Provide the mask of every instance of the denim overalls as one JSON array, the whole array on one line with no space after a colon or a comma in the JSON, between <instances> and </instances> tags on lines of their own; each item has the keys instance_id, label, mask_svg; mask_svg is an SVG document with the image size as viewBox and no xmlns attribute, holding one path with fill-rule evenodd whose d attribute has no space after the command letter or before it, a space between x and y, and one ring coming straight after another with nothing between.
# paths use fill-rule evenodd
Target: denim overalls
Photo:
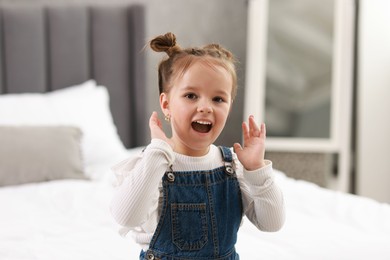
<instances>
[{"instance_id":1,"label":"denim overalls","mask_svg":"<svg viewBox=\"0 0 390 260\"><path fill-rule=\"evenodd\" d=\"M179 172L167 171L162 179L163 189L163 198L161 215L155 232L150 243L148 251L141 251L140 260L189 260L193 259L204 260L216 259L221 260L238 260L239 256L235 251L235 246L238 231L242 217L242 203L240 187L234 170L231 150L226 147L220 147L225 165L216 169L205 171L185 171Z\"/></svg>"}]
</instances>

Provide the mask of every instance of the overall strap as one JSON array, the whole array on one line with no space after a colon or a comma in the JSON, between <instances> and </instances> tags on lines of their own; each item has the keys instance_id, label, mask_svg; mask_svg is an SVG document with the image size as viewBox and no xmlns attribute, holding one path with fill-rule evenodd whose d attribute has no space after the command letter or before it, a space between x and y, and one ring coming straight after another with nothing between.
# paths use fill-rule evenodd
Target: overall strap
<instances>
[{"instance_id":1,"label":"overall strap","mask_svg":"<svg viewBox=\"0 0 390 260\"><path fill-rule=\"evenodd\" d=\"M220 150L222 154L223 159L225 163L225 172L230 176L235 176L235 172L234 168L235 168L233 160L232 153L230 149L230 148L223 146L219 146Z\"/></svg>"},{"instance_id":2,"label":"overall strap","mask_svg":"<svg viewBox=\"0 0 390 260\"><path fill-rule=\"evenodd\" d=\"M232 153L230 149L230 148L223 146L219 146L221 152L223 157L223 160L226 162L232 163L233 162Z\"/></svg>"}]
</instances>

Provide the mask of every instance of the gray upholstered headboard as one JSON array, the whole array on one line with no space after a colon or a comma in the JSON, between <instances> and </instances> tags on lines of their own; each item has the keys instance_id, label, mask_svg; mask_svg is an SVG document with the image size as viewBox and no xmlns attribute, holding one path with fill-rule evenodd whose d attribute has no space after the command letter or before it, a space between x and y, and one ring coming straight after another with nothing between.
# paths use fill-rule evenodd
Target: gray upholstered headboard
<instances>
[{"instance_id":1,"label":"gray upholstered headboard","mask_svg":"<svg viewBox=\"0 0 390 260\"><path fill-rule=\"evenodd\" d=\"M136 5L127 6L121 5L112 6L106 5L87 6L63 5L50 6L46 5L12 5L8 4L0 6L0 93L43 92L62 88L83 82L91 78L108 88L111 100L110 104L116 126L123 142L126 147L142 145L145 138L145 80L145 61L142 50L145 43L144 28L144 11L142 6Z\"/></svg>"}]
</instances>

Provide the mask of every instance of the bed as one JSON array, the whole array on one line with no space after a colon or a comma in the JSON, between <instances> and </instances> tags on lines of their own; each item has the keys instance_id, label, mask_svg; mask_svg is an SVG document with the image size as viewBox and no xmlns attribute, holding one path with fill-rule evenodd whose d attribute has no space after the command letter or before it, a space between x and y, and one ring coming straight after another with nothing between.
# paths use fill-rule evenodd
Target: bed
<instances>
[{"instance_id":1,"label":"bed","mask_svg":"<svg viewBox=\"0 0 390 260\"><path fill-rule=\"evenodd\" d=\"M103 260L138 259L140 248L130 237L124 237L119 234L119 228L110 215L109 206L112 195L114 178L110 168L115 163L140 153L148 137L147 120L145 105L145 59L141 50L145 42L144 21L144 8L138 5L54 6L30 6L0 5L0 93L0 259L11 260L59 260L63 259L84 260ZM309 182L288 177L283 172L276 170L275 176L285 195L287 217L285 225L281 231L274 233L259 232L246 218L239 232L237 250L243 259L390 259L390 206L370 199L326 189Z\"/></svg>"}]
</instances>

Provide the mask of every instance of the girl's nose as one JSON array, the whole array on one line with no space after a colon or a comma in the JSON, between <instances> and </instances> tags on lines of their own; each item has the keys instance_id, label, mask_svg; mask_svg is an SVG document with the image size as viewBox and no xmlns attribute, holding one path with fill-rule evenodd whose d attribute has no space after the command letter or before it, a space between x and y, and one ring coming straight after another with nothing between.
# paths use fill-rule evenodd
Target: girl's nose
<instances>
[{"instance_id":1,"label":"girl's nose","mask_svg":"<svg viewBox=\"0 0 390 260\"><path fill-rule=\"evenodd\" d=\"M199 104L197 111L201 113L212 113L213 111L212 107L208 104Z\"/></svg>"}]
</instances>

